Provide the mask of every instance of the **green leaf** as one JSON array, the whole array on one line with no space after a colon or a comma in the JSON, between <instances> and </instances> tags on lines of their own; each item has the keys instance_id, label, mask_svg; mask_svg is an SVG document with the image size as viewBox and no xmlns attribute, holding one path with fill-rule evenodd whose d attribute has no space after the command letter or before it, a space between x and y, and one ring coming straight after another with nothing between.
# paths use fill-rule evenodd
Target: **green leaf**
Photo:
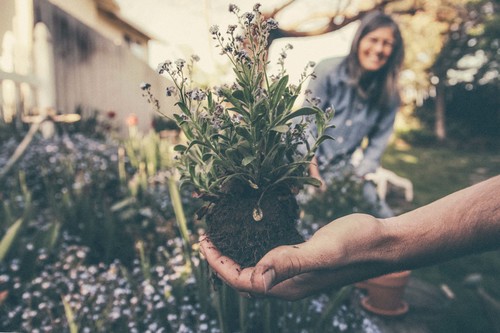
<instances>
[{"instance_id":1,"label":"green leaf","mask_svg":"<svg viewBox=\"0 0 500 333\"><path fill-rule=\"evenodd\" d=\"M310 107L303 107L293 112L287 116L281 121L284 122L288 122L288 121L297 117L318 114L318 112L323 112L319 109Z\"/></svg>"},{"instance_id":2,"label":"green leaf","mask_svg":"<svg viewBox=\"0 0 500 333\"><path fill-rule=\"evenodd\" d=\"M287 95L285 107L288 109L291 109L293 106L295 102L298 97L298 95L289 95L288 97Z\"/></svg>"},{"instance_id":3,"label":"green leaf","mask_svg":"<svg viewBox=\"0 0 500 333\"><path fill-rule=\"evenodd\" d=\"M312 177L300 176L284 176L277 181L273 183L276 184L284 182L294 182L295 184L302 185L308 184L311 185L318 187L323 183L317 179Z\"/></svg>"},{"instance_id":4,"label":"green leaf","mask_svg":"<svg viewBox=\"0 0 500 333\"><path fill-rule=\"evenodd\" d=\"M212 153L205 153L204 155L203 153L202 160L204 162L205 162L214 156L213 155Z\"/></svg>"},{"instance_id":5,"label":"green leaf","mask_svg":"<svg viewBox=\"0 0 500 333\"><path fill-rule=\"evenodd\" d=\"M198 145L210 148L211 147L207 144L199 140L194 140L192 141L191 141L186 149L186 151L189 151L193 146Z\"/></svg>"},{"instance_id":6,"label":"green leaf","mask_svg":"<svg viewBox=\"0 0 500 333\"><path fill-rule=\"evenodd\" d=\"M332 136L325 134L323 134L317 139L315 143L315 147L317 147L322 143L327 140L335 140Z\"/></svg>"},{"instance_id":7,"label":"green leaf","mask_svg":"<svg viewBox=\"0 0 500 333\"><path fill-rule=\"evenodd\" d=\"M188 164L188 169L189 175L191 179L195 186L197 186L199 185L199 181L198 183L195 170L195 166L194 164L190 164L189 166Z\"/></svg>"},{"instance_id":8,"label":"green leaf","mask_svg":"<svg viewBox=\"0 0 500 333\"><path fill-rule=\"evenodd\" d=\"M233 161L238 159L239 155L237 150L233 148L230 148L225 151L225 153L226 157L230 160L234 160Z\"/></svg>"},{"instance_id":9,"label":"green leaf","mask_svg":"<svg viewBox=\"0 0 500 333\"><path fill-rule=\"evenodd\" d=\"M174 146L174 151L181 152L183 152L187 150L187 146L181 144L177 144L179 145Z\"/></svg>"},{"instance_id":10,"label":"green leaf","mask_svg":"<svg viewBox=\"0 0 500 333\"><path fill-rule=\"evenodd\" d=\"M241 90L237 90L232 93L232 95L233 97L243 102L246 102L245 97L245 95L243 91Z\"/></svg>"},{"instance_id":11,"label":"green leaf","mask_svg":"<svg viewBox=\"0 0 500 333\"><path fill-rule=\"evenodd\" d=\"M273 175L278 175L282 174L283 176L287 176L292 174L298 169L302 167L303 168L309 166L310 162L311 161L305 160L301 160L303 161L297 161L290 163L285 164L278 167L274 166L276 167L272 170Z\"/></svg>"},{"instance_id":12,"label":"green leaf","mask_svg":"<svg viewBox=\"0 0 500 333\"><path fill-rule=\"evenodd\" d=\"M265 157L263 162L262 163L262 172L265 174L271 174L271 173L276 167L282 163L284 163L284 159L286 148L286 146L282 144L277 144L272 147L270 151Z\"/></svg>"},{"instance_id":13,"label":"green leaf","mask_svg":"<svg viewBox=\"0 0 500 333\"><path fill-rule=\"evenodd\" d=\"M58 240L61 228L61 223L58 221L54 221L49 231L49 236L45 242L44 245L47 249L52 249L56 244L57 240Z\"/></svg>"},{"instance_id":14,"label":"green leaf","mask_svg":"<svg viewBox=\"0 0 500 333\"><path fill-rule=\"evenodd\" d=\"M71 307L69 303L63 297L62 300L66 318L68 323L70 333L78 333L78 329L77 325L75 321L75 316Z\"/></svg>"},{"instance_id":15,"label":"green leaf","mask_svg":"<svg viewBox=\"0 0 500 333\"><path fill-rule=\"evenodd\" d=\"M191 113L189 109L185 104L186 103L181 102L177 102L175 105L179 107L184 114L189 117L191 116Z\"/></svg>"},{"instance_id":16,"label":"green leaf","mask_svg":"<svg viewBox=\"0 0 500 333\"><path fill-rule=\"evenodd\" d=\"M232 107L227 110L229 110L233 111L243 116L245 121L246 121L247 123L250 118L250 113L244 109L241 103L237 104L240 106L236 107Z\"/></svg>"},{"instance_id":17,"label":"green leaf","mask_svg":"<svg viewBox=\"0 0 500 333\"><path fill-rule=\"evenodd\" d=\"M244 166L246 166L252 162L256 159L256 156L248 156L244 158L243 157L242 164Z\"/></svg>"},{"instance_id":18,"label":"green leaf","mask_svg":"<svg viewBox=\"0 0 500 333\"><path fill-rule=\"evenodd\" d=\"M252 115L251 125L257 128L263 127L262 126L262 125L257 124L262 120L266 118L264 118L267 114L267 108L265 104L261 101L255 105L253 110Z\"/></svg>"},{"instance_id":19,"label":"green leaf","mask_svg":"<svg viewBox=\"0 0 500 333\"><path fill-rule=\"evenodd\" d=\"M173 116L175 120L177 123L178 124L184 123L186 121L184 120L183 120L181 116L177 114L173 114Z\"/></svg>"},{"instance_id":20,"label":"green leaf","mask_svg":"<svg viewBox=\"0 0 500 333\"><path fill-rule=\"evenodd\" d=\"M6 256L19 232L20 229L23 223L24 219L20 218L13 224L8 228L5 234L0 242L0 262L2 262Z\"/></svg>"},{"instance_id":21,"label":"green leaf","mask_svg":"<svg viewBox=\"0 0 500 333\"><path fill-rule=\"evenodd\" d=\"M230 138L225 135L218 133L213 134L210 138L211 140L212 141L217 141L218 139L222 139L224 141L229 142L230 140Z\"/></svg>"},{"instance_id":22,"label":"green leaf","mask_svg":"<svg viewBox=\"0 0 500 333\"><path fill-rule=\"evenodd\" d=\"M317 113L315 119L316 117L316 125L317 131L318 133L322 133L325 131L326 121L327 120L324 114L322 113Z\"/></svg>"},{"instance_id":23,"label":"green leaf","mask_svg":"<svg viewBox=\"0 0 500 333\"><path fill-rule=\"evenodd\" d=\"M287 125L278 125L280 126L276 126L270 129L270 130L275 131L281 133L285 133L289 130L289 126Z\"/></svg>"},{"instance_id":24,"label":"green leaf","mask_svg":"<svg viewBox=\"0 0 500 333\"><path fill-rule=\"evenodd\" d=\"M249 142L251 142L253 141L252 136L248 129L241 126L235 128L237 134L239 135Z\"/></svg>"},{"instance_id":25,"label":"green leaf","mask_svg":"<svg viewBox=\"0 0 500 333\"><path fill-rule=\"evenodd\" d=\"M302 180L303 184L305 184L312 185L316 187L320 187L322 184L322 182L316 178L312 177L303 177Z\"/></svg>"},{"instance_id":26,"label":"green leaf","mask_svg":"<svg viewBox=\"0 0 500 333\"><path fill-rule=\"evenodd\" d=\"M285 90L288 83L289 78L287 74L280 79L276 85L273 84L270 89L269 96L272 96L271 103L271 108L274 108L283 95Z\"/></svg>"},{"instance_id":27,"label":"green leaf","mask_svg":"<svg viewBox=\"0 0 500 333\"><path fill-rule=\"evenodd\" d=\"M289 77L287 76L289 75L284 75L280 80L273 82L269 90L269 94L270 96L280 91L284 91L288 82ZM282 94L281 92L280 96Z\"/></svg>"},{"instance_id":28,"label":"green leaf","mask_svg":"<svg viewBox=\"0 0 500 333\"><path fill-rule=\"evenodd\" d=\"M210 90L207 95L208 108L211 109L213 109L213 100L212 93Z\"/></svg>"}]
</instances>

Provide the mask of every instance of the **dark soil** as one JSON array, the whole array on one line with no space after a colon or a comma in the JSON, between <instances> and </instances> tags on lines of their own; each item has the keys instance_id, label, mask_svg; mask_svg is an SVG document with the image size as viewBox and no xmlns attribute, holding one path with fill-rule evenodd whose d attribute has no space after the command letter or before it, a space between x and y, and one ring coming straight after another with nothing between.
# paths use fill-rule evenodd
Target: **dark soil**
<instances>
[{"instance_id":1,"label":"dark soil","mask_svg":"<svg viewBox=\"0 0 500 333\"><path fill-rule=\"evenodd\" d=\"M299 208L295 197L289 188L284 187L269 191L265 193L260 203L263 214L262 220L256 222L253 217L253 211L260 196L260 192L249 187L243 188L233 186L222 198L215 203L206 216L207 234L216 247L225 255L233 259L243 267L253 266L270 250L278 246L302 243L305 239L297 232L296 225L299 215Z\"/></svg>"}]
</instances>

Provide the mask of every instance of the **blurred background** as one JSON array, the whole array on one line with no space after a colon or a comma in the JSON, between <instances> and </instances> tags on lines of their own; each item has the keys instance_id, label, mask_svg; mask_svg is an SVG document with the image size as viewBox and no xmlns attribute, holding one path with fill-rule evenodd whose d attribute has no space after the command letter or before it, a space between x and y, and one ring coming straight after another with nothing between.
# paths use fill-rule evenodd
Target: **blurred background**
<instances>
[{"instance_id":1,"label":"blurred background","mask_svg":"<svg viewBox=\"0 0 500 333\"><path fill-rule=\"evenodd\" d=\"M231 66L215 47L208 31L215 23L223 29L235 19L228 11L229 2L237 4L243 11L251 11L255 1L189 0L0 0L0 331L61 332L174 332L233 331L226 318L238 318L236 331L252 331L248 318L257 318L264 308L276 317L267 316L270 332L279 324L282 331L306 330L319 319L325 332L339 330L334 324L353 316L335 317L329 297L306 300L304 305L259 303L247 304L233 296L233 303L222 303L207 284L206 267L198 260L196 238L203 226L192 214L200 204L190 197L189 190L177 191L172 173L172 146L177 140L178 130L156 112L139 86L148 82L163 114L175 113L175 100L164 95L169 80L155 72L159 62L198 55L201 59L195 69L195 80L206 87L232 81ZM389 184L386 200L399 214L500 173L500 103L499 62L500 30L499 1L473 0L314 0L275 0L262 3L262 13L279 21L280 30L271 35L269 50L270 71L277 70L277 58L286 44L293 45L284 64L293 84L308 62L347 54L359 20L374 9L393 15L402 29L406 52L402 81L403 106L397 117L396 129L381 165L412 183L413 199L407 202L402 188ZM446 303L426 326L436 332L499 332L500 252L489 252L414 271L413 276L441 290L446 290ZM340 185L341 198L334 198L338 208L328 219L355 211L358 198ZM301 321L292 323L290 313ZM315 303L322 311L312 310Z\"/></svg>"}]
</instances>

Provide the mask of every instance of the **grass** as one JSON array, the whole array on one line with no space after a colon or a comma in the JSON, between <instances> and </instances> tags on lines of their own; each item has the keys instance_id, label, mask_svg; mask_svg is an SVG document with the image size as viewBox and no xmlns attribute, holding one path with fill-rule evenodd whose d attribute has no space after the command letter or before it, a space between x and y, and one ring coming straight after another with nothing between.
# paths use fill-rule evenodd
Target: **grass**
<instances>
[{"instance_id":1,"label":"grass","mask_svg":"<svg viewBox=\"0 0 500 333\"><path fill-rule=\"evenodd\" d=\"M415 147L397 143L390 146L384 155L382 163L384 167L395 172L399 175L408 178L413 182L415 198L413 203L403 205L403 211L409 210L424 205L453 192L471 185L498 174L500 169L500 149L486 150L456 149L447 145L438 145L431 147ZM465 277L474 273L480 273L483 279L480 285L500 303L500 286L497 281L500 276L500 251L494 251L476 255L471 255L440 264L413 271L415 277L437 286L445 284L450 287L455 295L454 299L440 322L436 323L435 332L495 332L492 321L497 319L487 315L480 298L475 290L465 286L463 282Z\"/></svg>"},{"instance_id":2,"label":"grass","mask_svg":"<svg viewBox=\"0 0 500 333\"><path fill-rule=\"evenodd\" d=\"M453 192L498 174L500 170L500 149L475 151L451 148L445 145L437 145L433 147L413 147L402 144L393 144L387 150L382 162L383 166L412 181L414 186L415 196L414 205L417 207L431 202Z\"/></svg>"}]
</instances>

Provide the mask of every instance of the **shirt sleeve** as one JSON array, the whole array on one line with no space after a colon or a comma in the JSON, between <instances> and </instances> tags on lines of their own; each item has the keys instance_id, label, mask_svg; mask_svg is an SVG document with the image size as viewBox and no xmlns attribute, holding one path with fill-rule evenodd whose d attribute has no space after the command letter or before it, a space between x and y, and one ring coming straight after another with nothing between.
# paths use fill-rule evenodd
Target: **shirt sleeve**
<instances>
[{"instance_id":1,"label":"shirt sleeve","mask_svg":"<svg viewBox=\"0 0 500 333\"><path fill-rule=\"evenodd\" d=\"M386 112L382 112L375 126L368 136L368 144L364 151L364 157L356 171L357 175L363 176L376 170L380 164L381 157L385 150L389 139L393 131L396 114L399 108L399 103L395 106L391 107L391 109Z\"/></svg>"}]
</instances>

